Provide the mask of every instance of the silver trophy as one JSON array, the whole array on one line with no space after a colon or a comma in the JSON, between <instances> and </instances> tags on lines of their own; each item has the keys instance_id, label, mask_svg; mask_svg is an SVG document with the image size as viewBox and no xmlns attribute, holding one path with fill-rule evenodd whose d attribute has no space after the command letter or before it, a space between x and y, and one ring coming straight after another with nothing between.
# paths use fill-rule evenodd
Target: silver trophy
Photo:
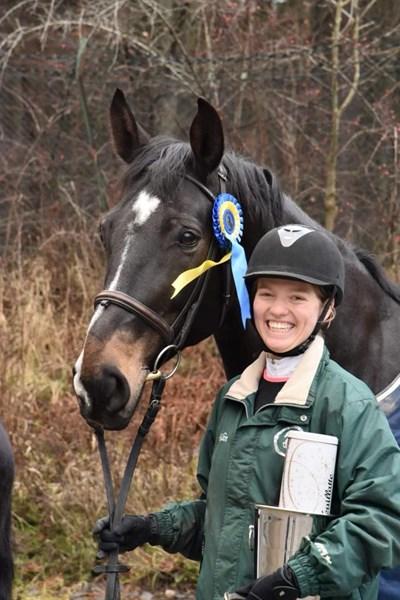
<instances>
[{"instance_id":1,"label":"silver trophy","mask_svg":"<svg viewBox=\"0 0 400 600\"><path fill-rule=\"evenodd\" d=\"M337 437L292 430L287 433L287 446L281 486L279 507L257 504L255 508L255 524L249 528L249 540L250 548L255 550L256 561L255 568L256 578L271 574L288 562L289 558L298 551L304 538L311 534L314 517L318 515L330 516L331 503L338 441ZM226 593L224 600L243 600L238 593ZM318 600L320 596L309 596L304 600Z\"/></svg>"},{"instance_id":2,"label":"silver trophy","mask_svg":"<svg viewBox=\"0 0 400 600\"><path fill-rule=\"evenodd\" d=\"M304 538L310 534L313 526L313 515L294 510L264 505L256 505L256 520L254 528L254 548L256 552L256 578L273 573L284 565L299 549ZM320 596L309 596L304 600L317 600Z\"/></svg>"}]
</instances>

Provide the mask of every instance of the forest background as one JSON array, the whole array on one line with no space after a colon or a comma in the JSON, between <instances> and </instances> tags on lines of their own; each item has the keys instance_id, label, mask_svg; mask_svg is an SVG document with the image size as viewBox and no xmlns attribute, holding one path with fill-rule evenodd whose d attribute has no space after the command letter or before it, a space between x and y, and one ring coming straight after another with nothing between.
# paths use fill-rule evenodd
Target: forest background
<instances>
[{"instance_id":1,"label":"forest background","mask_svg":"<svg viewBox=\"0 0 400 600\"><path fill-rule=\"evenodd\" d=\"M94 437L80 416L71 387L71 367L80 351L96 291L101 290L104 263L97 232L98 218L112 205L114 188L121 166L111 148L107 112L115 87L123 88L143 126L151 133L167 133L186 140L198 96L206 97L222 115L228 146L274 171L284 189L315 219L348 240L375 253L395 280L400 274L399 134L400 4L397 0L78 0L3 0L0 18L0 415L10 434L18 464L13 504L16 568L15 599L92 598L95 593L89 575L96 551L90 534L95 518L105 513L105 500ZM214 394L224 377L214 344L209 340L185 352L182 368L167 386L164 407L143 449L129 508L138 513L158 508L168 500L196 495L195 466L197 447ZM139 549L128 558L133 570L125 580L128 586L178 587L194 583L198 565L153 548ZM112 461L117 472L121 471L135 427L112 437Z\"/></svg>"}]
</instances>

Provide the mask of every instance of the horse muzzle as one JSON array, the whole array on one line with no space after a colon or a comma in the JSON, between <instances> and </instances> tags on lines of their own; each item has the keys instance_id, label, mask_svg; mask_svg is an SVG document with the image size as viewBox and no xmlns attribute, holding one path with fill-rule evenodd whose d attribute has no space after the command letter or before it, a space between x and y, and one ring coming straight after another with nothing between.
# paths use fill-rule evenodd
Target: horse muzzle
<instances>
[{"instance_id":1,"label":"horse muzzle","mask_svg":"<svg viewBox=\"0 0 400 600\"><path fill-rule=\"evenodd\" d=\"M139 400L148 371L143 369L143 374L136 382L133 391L126 377L115 365L103 365L90 376L82 375L76 367L73 381L74 387L79 403L81 414L90 426L100 426L106 429L117 430L125 428L129 423Z\"/></svg>"}]
</instances>

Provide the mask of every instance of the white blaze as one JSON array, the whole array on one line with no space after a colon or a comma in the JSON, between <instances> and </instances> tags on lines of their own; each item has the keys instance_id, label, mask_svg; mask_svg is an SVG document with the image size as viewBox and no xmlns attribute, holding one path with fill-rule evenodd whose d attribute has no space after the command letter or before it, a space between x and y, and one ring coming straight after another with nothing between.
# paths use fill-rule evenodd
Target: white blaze
<instances>
[{"instance_id":1,"label":"white blaze","mask_svg":"<svg viewBox=\"0 0 400 600\"><path fill-rule=\"evenodd\" d=\"M75 392L84 402L87 408L91 408L91 403L88 395L82 383L80 378L81 374L81 369L83 357L83 350L75 363L75 374L73 380L73 384Z\"/></svg>"},{"instance_id":2,"label":"white blaze","mask_svg":"<svg viewBox=\"0 0 400 600\"><path fill-rule=\"evenodd\" d=\"M117 290L120 278L128 256L133 240L132 230L134 225L139 226L144 224L156 210L161 201L158 197L149 195L145 190L142 190L135 201L132 206L132 211L135 216L134 220L128 230L128 234L125 239L125 244L121 256L120 262L113 278L108 288L111 290Z\"/></svg>"},{"instance_id":3,"label":"white blaze","mask_svg":"<svg viewBox=\"0 0 400 600\"><path fill-rule=\"evenodd\" d=\"M115 274L108 288L110 290L116 290L118 286L119 278L120 280L121 273L125 264L132 241L132 237L128 235L125 239L125 243L123 251L121 255L121 259Z\"/></svg>"},{"instance_id":4,"label":"white blaze","mask_svg":"<svg viewBox=\"0 0 400 600\"><path fill-rule=\"evenodd\" d=\"M132 210L135 214L134 225L143 225L148 219L152 215L159 205L161 201L157 196L152 196L148 194L149 193L144 190L139 193L138 197L132 206Z\"/></svg>"}]
</instances>

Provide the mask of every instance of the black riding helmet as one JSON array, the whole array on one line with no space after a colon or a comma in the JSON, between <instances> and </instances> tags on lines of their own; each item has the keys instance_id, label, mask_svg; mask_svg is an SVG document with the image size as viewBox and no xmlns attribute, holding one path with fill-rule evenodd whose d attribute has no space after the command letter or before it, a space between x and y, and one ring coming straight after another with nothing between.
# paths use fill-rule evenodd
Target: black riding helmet
<instances>
[{"instance_id":1,"label":"black riding helmet","mask_svg":"<svg viewBox=\"0 0 400 600\"><path fill-rule=\"evenodd\" d=\"M303 281L327 289L330 293L315 328L310 337L297 347L285 353L277 354L281 356L291 356L302 353L311 343L320 329L332 299L337 307L343 299L344 287L344 262L341 254L332 238L323 230L298 224L291 224L276 228L266 233L258 242L250 258L245 278L250 296L254 299L254 281L261 277L275 277L290 278Z\"/></svg>"}]
</instances>

